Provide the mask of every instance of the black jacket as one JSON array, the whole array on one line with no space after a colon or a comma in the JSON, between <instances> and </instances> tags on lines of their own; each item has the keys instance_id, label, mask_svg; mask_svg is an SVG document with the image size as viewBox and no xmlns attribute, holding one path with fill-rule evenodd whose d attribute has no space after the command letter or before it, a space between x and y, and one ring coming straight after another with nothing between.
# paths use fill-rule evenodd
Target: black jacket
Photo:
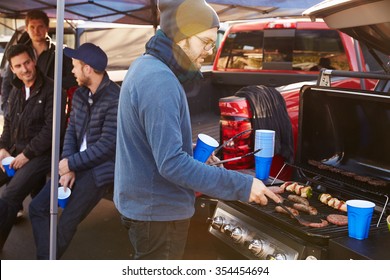
<instances>
[{"instance_id":1,"label":"black jacket","mask_svg":"<svg viewBox=\"0 0 390 280\"><path fill-rule=\"evenodd\" d=\"M48 49L41 53L37 59L36 64L41 71L44 75L54 79L55 57L55 45L48 36L47 41ZM63 63L62 72L62 88L67 90L77 85L76 79L71 71L73 67L72 63L72 59L64 55L63 55L62 59ZM12 80L15 78L8 64L5 71L3 76L3 80L1 86L1 93L2 107L7 106L6 103L8 99L10 91L12 90ZM31 40L26 31L17 43L24 44L30 48L33 53L34 53Z\"/></svg>"},{"instance_id":2,"label":"black jacket","mask_svg":"<svg viewBox=\"0 0 390 280\"><path fill-rule=\"evenodd\" d=\"M71 114L69 123L66 131L62 155L62 158L68 158L69 169L77 172L91 169L94 177L95 182L98 187L113 183L114 179L115 152L116 146L117 114L120 88L117 84L110 80L106 73L95 94L89 97L89 89L85 87L81 87L77 89L73 97ZM80 149L85 134L87 141L87 149L80 153Z\"/></svg>"},{"instance_id":3,"label":"black jacket","mask_svg":"<svg viewBox=\"0 0 390 280\"><path fill-rule=\"evenodd\" d=\"M0 148L4 148L11 154L15 156L22 152L29 159L46 154L50 155L51 151L52 135L53 105L53 97L54 83L52 79L44 76L37 66L37 78L31 90L29 99L25 101L24 86L22 81L17 78L12 81L13 87L9 96L7 112L4 118L4 125L3 132L0 138ZM64 107L66 95L62 91L61 126L61 135L63 135L65 115Z\"/></svg>"}]
</instances>

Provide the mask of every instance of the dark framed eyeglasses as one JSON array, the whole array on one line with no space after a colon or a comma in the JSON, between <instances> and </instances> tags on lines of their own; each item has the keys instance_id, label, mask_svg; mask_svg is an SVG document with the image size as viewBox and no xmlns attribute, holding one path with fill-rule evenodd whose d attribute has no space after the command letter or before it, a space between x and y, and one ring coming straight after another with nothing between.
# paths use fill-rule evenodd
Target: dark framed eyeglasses
<instances>
[{"instance_id":1,"label":"dark framed eyeglasses","mask_svg":"<svg viewBox=\"0 0 390 280\"><path fill-rule=\"evenodd\" d=\"M197 38L204 44L204 48L202 48L206 51L210 51L210 50L215 48L216 44L214 41L210 41L200 37L196 35L193 36Z\"/></svg>"}]
</instances>

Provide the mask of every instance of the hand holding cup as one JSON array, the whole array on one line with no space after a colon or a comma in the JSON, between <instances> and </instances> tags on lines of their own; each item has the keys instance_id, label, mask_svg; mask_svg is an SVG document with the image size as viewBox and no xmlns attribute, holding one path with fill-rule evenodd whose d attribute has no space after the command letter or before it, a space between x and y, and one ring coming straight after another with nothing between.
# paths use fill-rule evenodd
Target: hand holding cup
<instances>
[{"instance_id":1,"label":"hand holding cup","mask_svg":"<svg viewBox=\"0 0 390 280\"><path fill-rule=\"evenodd\" d=\"M5 157L2 161L2 165L5 173L6 173L8 177L13 177L15 174L15 169L11 167L11 163L15 160L15 158L11 156L7 157Z\"/></svg>"}]
</instances>

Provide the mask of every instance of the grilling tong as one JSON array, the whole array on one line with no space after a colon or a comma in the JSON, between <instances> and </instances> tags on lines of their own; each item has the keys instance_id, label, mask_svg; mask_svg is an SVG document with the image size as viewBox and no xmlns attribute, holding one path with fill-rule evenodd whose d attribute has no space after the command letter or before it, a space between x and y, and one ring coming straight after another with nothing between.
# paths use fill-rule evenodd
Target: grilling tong
<instances>
[{"instance_id":1,"label":"grilling tong","mask_svg":"<svg viewBox=\"0 0 390 280\"><path fill-rule=\"evenodd\" d=\"M259 152L260 151L262 150L260 149L258 149L254 151L246 154L242 156L232 158L215 162L210 163L209 165L216 165L221 164L232 161L238 160L255 154Z\"/></svg>"},{"instance_id":2,"label":"grilling tong","mask_svg":"<svg viewBox=\"0 0 390 280\"><path fill-rule=\"evenodd\" d=\"M246 154L245 155L232 158L216 162L211 163L208 165L216 165L221 164L232 161L239 160L243 158L248 157L257 153L262 150L260 149L258 149L254 151ZM230 143L235 139L241 136L246 133L250 132L254 129L249 129L244 131L243 131L235 135L226 141L214 150L214 154L218 154L216 153L220 151L219 150L226 146Z\"/></svg>"}]
</instances>

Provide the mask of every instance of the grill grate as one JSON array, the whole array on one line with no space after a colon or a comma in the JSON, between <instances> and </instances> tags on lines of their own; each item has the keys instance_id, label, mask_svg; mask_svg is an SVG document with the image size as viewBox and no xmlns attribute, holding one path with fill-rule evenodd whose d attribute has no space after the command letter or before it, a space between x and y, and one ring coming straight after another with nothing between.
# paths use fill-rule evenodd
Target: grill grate
<instances>
[{"instance_id":1,"label":"grill grate","mask_svg":"<svg viewBox=\"0 0 390 280\"><path fill-rule=\"evenodd\" d=\"M246 214L251 216L256 219L264 219L273 225L281 228L307 241L320 245L327 245L330 238L340 237L348 235L348 226L339 226L331 224L322 228L317 228L307 227L300 224L294 219L293 219L286 214L275 212L275 203L269 202L266 206L262 206L253 203L233 202L228 202L236 205L240 204L240 208L246 212ZM310 205L316 208L321 218L326 219L326 216L330 214L347 214L343 212L332 208L320 202L317 198L320 193L318 192L313 192L313 196L309 199ZM384 220L377 229L376 225L379 219L379 213L375 212L372 219L370 229L372 231L386 227ZM287 198L288 194L292 194L287 192L281 195L283 198Z\"/></svg>"}]
</instances>

